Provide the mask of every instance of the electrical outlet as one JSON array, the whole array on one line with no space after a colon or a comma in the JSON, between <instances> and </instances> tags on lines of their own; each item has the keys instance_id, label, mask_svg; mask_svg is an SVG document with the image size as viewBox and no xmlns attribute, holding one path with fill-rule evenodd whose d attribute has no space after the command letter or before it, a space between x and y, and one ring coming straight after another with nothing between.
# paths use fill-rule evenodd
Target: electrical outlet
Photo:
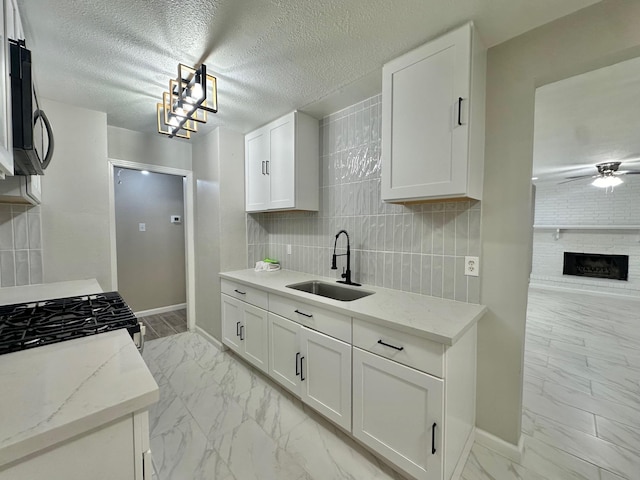
<instances>
[{"instance_id":1,"label":"electrical outlet","mask_svg":"<svg viewBox=\"0 0 640 480\"><path fill-rule=\"evenodd\" d=\"M465 256L465 265L464 274L467 276L479 276L479 257L473 256Z\"/></svg>"},{"instance_id":2,"label":"electrical outlet","mask_svg":"<svg viewBox=\"0 0 640 480\"><path fill-rule=\"evenodd\" d=\"M287 244L286 246L287 254L290 255L292 254L292 248L291 244Z\"/></svg>"},{"instance_id":3,"label":"electrical outlet","mask_svg":"<svg viewBox=\"0 0 640 480\"><path fill-rule=\"evenodd\" d=\"M183 221L182 220L180 215L171 215L170 218L170 222L174 224L179 224Z\"/></svg>"},{"instance_id":4,"label":"electrical outlet","mask_svg":"<svg viewBox=\"0 0 640 480\"><path fill-rule=\"evenodd\" d=\"M139 231L141 232L145 232L146 230L146 224L144 223L139 223Z\"/></svg>"}]
</instances>

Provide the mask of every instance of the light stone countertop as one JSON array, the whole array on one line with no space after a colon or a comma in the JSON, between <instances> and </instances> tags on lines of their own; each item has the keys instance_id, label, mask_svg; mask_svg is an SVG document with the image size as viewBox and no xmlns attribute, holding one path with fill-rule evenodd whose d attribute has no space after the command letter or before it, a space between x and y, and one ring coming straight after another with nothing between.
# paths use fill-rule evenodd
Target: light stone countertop
<instances>
[{"instance_id":1,"label":"light stone countertop","mask_svg":"<svg viewBox=\"0 0 640 480\"><path fill-rule=\"evenodd\" d=\"M367 321L432 340L447 345L452 345L483 316L487 309L484 305L471 304L366 285L359 287L349 287L375 292L374 294L363 298L348 302L339 301L288 288L285 285L312 280L319 280L335 284L335 279L286 270L271 272L263 271L257 272L252 269L236 271L219 273L220 277L258 288L263 290Z\"/></svg>"},{"instance_id":2,"label":"light stone countertop","mask_svg":"<svg viewBox=\"0 0 640 480\"><path fill-rule=\"evenodd\" d=\"M158 400L159 392L157 385L126 329L114 331L12 353L0 355L0 383L2 390L0 397L0 467L103 425L139 410L145 409Z\"/></svg>"},{"instance_id":3,"label":"light stone countertop","mask_svg":"<svg viewBox=\"0 0 640 480\"><path fill-rule=\"evenodd\" d=\"M18 303L22 303L81 295L99 293L104 292L95 278L86 280L81 280L60 282L21 286L0 288L0 305L8 305Z\"/></svg>"}]
</instances>

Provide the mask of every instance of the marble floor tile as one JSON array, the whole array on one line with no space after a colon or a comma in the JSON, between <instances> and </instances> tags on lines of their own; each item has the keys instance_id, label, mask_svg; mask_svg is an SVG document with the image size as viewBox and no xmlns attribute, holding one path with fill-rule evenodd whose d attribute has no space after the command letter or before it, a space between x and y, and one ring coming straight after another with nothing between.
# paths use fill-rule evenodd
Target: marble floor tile
<instances>
[{"instance_id":1,"label":"marble floor tile","mask_svg":"<svg viewBox=\"0 0 640 480\"><path fill-rule=\"evenodd\" d=\"M187 408L209 441L215 440L218 437L230 431L242 422L245 418L243 410L233 399L222 392L218 384L214 384L184 395L183 398Z\"/></svg>"},{"instance_id":2,"label":"marble floor tile","mask_svg":"<svg viewBox=\"0 0 640 480\"><path fill-rule=\"evenodd\" d=\"M598 437L620 446L637 451L640 447L640 427L635 426L631 426L602 417L596 416L597 434ZM640 476L640 470L637 475Z\"/></svg>"},{"instance_id":3,"label":"marble floor tile","mask_svg":"<svg viewBox=\"0 0 640 480\"><path fill-rule=\"evenodd\" d=\"M570 387L591 394L591 383L589 379L575 375L566 369L561 367L551 366L543 367L533 364L525 364L524 374L544 380L546 382L553 382L558 384L572 386Z\"/></svg>"},{"instance_id":4,"label":"marble floor tile","mask_svg":"<svg viewBox=\"0 0 640 480\"><path fill-rule=\"evenodd\" d=\"M523 445L523 452L521 462L522 466L541 474L546 478L552 479L573 480L599 480L599 471L598 467L589 462L551 446L532 437L525 434Z\"/></svg>"},{"instance_id":5,"label":"marble floor tile","mask_svg":"<svg viewBox=\"0 0 640 480\"><path fill-rule=\"evenodd\" d=\"M181 423L193 420L183 401L177 395L171 386L165 383L164 385L159 385L160 389L160 397L158 402L149 409L149 427L151 436L155 436L165 432L174 428Z\"/></svg>"},{"instance_id":6,"label":"marble floor tile","mask_svg":"<svg viewBox=\"0 0 640 480\"><path fill-rule=\"evenodd\" d=\"M637 409L640 409L640 396L635 392L630 391L617 385L609 383L605 383L598 381L592 381L591 384L592 392L594 397L605 399L618 403L624 404Z\"/></svg>"},{"instance_id":7,"label":"marble floor tile","mask_svg":"<svg viewBox=\"0 0 640 480\"><path fill-rule=\"evenodd\" d=\"M473 447L462 474L462 480L548 480L544 476L529 469L502 456L483 446L476 443Z\"/></svg>"},{"instance_id":8,"label":"marble floor tile","mask_svg":"<svg viewBox=\"0 0 640 480\"><path fill-rule=\"evenodd\" d=\"M186 360L172 370L168 376L169 383L174 390L184 397L189 395L198 390L217 383L214 375L212 371L204 369L194 360Z\"/></svg>"},{"instance_id":9,"label":"marble floor tile","mask_svg":"<svg viewBox=\"0 0 640 480\"><path fill-rule=\"evenodd\" d=\"M233 477L228 467L213 448L208 443L204 435L193 420L181 424L172 429L151 438L151 445L153 461L159 480L179 480L183 479L196 480L232 480Z\"/></svg>"},{"instance_id":10,"label":"marble floor tile","mask_svg":"<svg viewBox=\"0 0 640 480\"><path fill-rule=\"evenodd\" d=\"M540 416L542 416L581 431L594 435L596 434L594 414L593 414L558 401L553 397L549 395L535 393L525 389L523 397L523 408Z\"/></svg>"},{"instance_id":11,"label":"marble floor tile","mask_svg":"<svg viewBox=\"0 0 640 480\"><path fill-rule=\"evenodd\" d=\"M217 438L212 443L214 448L226 463L233 474L237 479L248 480L297 480L302 479L309 480L313 478L283 449L278 446L275 441L267 435L253 419L248 418L233 429Z\"/></svg>"}]
</instances>

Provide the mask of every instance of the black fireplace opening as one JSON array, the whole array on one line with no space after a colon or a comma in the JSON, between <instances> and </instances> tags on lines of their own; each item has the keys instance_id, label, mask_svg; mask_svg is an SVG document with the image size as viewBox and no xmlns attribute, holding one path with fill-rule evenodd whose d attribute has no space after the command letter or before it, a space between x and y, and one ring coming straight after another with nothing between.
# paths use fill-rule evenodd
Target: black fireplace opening
<instances>
[{"instance_id":1,"label":"black fireplace opening","mask_svg":"<svg viewBox=\"0 0 640 480\"><path fill-rule=\"evenodd\" d=\"M564 259L563 274L607 279L623 280L628 281L628 265L629 259L628 255L620 255L598 254L570 252L564 252Z\"/></svg>"}]
</instances>

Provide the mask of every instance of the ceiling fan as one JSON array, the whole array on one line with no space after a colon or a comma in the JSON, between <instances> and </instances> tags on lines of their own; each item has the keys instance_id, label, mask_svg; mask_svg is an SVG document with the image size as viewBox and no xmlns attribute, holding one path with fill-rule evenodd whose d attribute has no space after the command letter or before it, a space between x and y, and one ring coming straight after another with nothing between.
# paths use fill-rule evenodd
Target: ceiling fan
<instances>
[{"instance_id":1,"label":"ceiling fan","mask_svg":"<svg viewBox=\"0 0 640 480\"><path fill-rule=\"evenodd\" d=\"M640 171L617 171L622 163L621 161L600 163L595 165L599 174L595 175L583 175L568 177L567 176L565 181L558 183L562 184L568 183L586 178L592 178L595 180L590 184L601 188L614 187L624 182L620 177L627 175L636 175L640 174Z\"/></svg>"}]
</instances>

